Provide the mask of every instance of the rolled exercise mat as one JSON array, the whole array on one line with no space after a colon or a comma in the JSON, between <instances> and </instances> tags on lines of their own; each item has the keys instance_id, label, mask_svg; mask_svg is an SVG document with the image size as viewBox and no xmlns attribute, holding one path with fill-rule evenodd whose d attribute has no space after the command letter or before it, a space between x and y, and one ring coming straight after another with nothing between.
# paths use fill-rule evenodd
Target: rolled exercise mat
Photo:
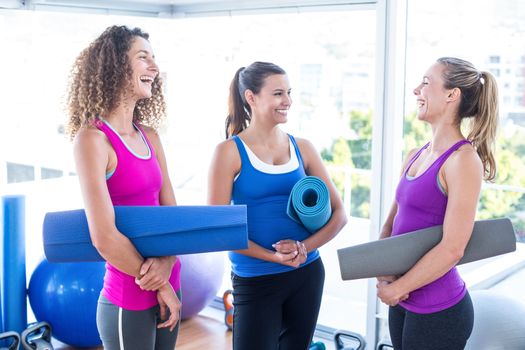
<instances>
[{"instance_id":1,"label":"rolled exercise mat","mask_svg":"<svg viewBox=\"0 0 525 350\"><path fill-rule=\"evenodd\" d=\"M1 288L3 320L4 330L9 331L21 332L26 328L27 324L26 273L25 244L25 197L16 195L2 197L3 234L2 237L3 255L1 258Z\"/></svg>"},{"instance_id":2,"label":"rolled exercise mat","mask_svg":"<svg viewBox=\"0 0 525 350\"><path fill-rule=\"evenodd\" d=\"M241 249L248 248L247 227L247 211L245 205L227 205L223 206L115 206L116 228L128 237L143 257L175 255ZM92 243L84 210L71 210L73 211L50 212L45 215L43 227L44 249L47 259L52 262L99 261L103 260Z\"/></svg>"},{"instance_id":3,"label":"rolled exercise mat","mask_svg":"<svg viewBox=\"0 0 525 350\"><path fill-rule=\"evenodd\" d=\"M287 210L287 214L290 218L304 226L308 231L312 233L323 227L329 220L332 214L331 209L330 196L328 188L320 178L313 176L306 176L297 182L292 189L288 201Z\"/></svg>"},{"instance_id":4,"label":"rolled exercise mat","mask_svg":"<svg viewBox=\"0 0 525 350\"><path fill-rule=\"evenodd\" d=\"M442 226L435 226L399 235L338 250L338 255L342 279L347 280L404 274L416 264L419 259L442 240ZM472 235L463 256L458 265L514 251L516 250L516 238L511 221L507 218L500 218L496 219L475 221Z\"/></svg>"}]
</instances>

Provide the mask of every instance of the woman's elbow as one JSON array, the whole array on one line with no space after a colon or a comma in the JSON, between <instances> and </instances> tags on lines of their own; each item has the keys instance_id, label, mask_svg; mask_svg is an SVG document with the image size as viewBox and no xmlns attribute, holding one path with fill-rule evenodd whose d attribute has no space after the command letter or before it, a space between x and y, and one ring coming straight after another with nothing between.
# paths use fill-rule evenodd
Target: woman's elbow
<instances>
[{"instance_id":1,"label":"woman's elbow","mask_svg":"<svg viewBox=\"0 0 525 350\"><path fill-rule=\"evenodd\" d=\"M450 258L453 261L454 265L456 264L462 259L464 255L465 249L464 247L451 247L448 251Z\"/></svg>"},{"instance_id":2,"label":"woman's elbow","mask_svg":"<svg viewBox=\"0 0 525 350\"><path fill-rule=\"evenodd\" d=\"M105 256L110 252L111 252L111 240L107 235L99 234L92 234L91 237L93 246L96 248L100 255L104 257Z\"/></svg>"},{"instance_id":3,"label":"woman's elbow","mask_svg":"<svg viewBox=\"0 0 525 350\"><path fill-rule=\"evenodd\" d=\"M343 211L342 215L341 224L341 230L348 222L348 218L345 212Z\"/></svg>"},{"instance_id":4,"label":"woman's elbow","mask_svg":"<svg viewBox=\"0 0 525 350\"><path fill-rule=\"evenodd\" d=\"M343 229L346 224L347 224L348 220L345 210L341 207L342 208L338 208L337 212L338 232Z\"/></svg>"},{"instance_id":5,"label":"woman's elbow","mask_svg":"<svg viewBox=\"0 0 525 350\"><path fill-rule=\"evenodd\" d=\"M459 249L454 252L455 254L455 258L456 262L459 262L463 257L465 252L464 249Z\"/></svg>"}]
</instances>

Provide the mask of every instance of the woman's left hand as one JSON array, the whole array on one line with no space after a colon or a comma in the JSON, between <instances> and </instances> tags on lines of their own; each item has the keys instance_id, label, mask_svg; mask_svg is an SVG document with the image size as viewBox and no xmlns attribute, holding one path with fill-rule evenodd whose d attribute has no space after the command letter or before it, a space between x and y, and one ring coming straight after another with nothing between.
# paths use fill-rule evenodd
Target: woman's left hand
<instances>
[{"instance_id":1,"label":"woman's left hand","mask_svg":"<svg viewBox=\"0 0 525 350\"><path fill-rule=\"evenodd\" d=\"M409 297L409 293L401 293L396 289L396 285L383 280L384 281L380 281L376 284L377 290L377 295L383 303L392 307L397 305L400 301L404 301Z\"/></svg>"},{"instance_id":2,"label":"woman's left hand","mask_svg":"<svg viewBox=\"0 0 525 350\"><path fill-rule=\"evenodd\" d=\"M168 282L172 272L173 267L176 261L176 257L168 256L166 257L153 257L145 260L141 267L140 273L142 277L135 280L142 290L155 291L159 289Z\"/></svg>"},{"instance_id":3,"label":"woman's left hand","mask_svg":"<svg viewBox=\"0 0 525 350\"><path fill-rule=\"evenodd\" d=\"M175 328L180 319L182 305L170 284L166 284L157 291L157 301L159 302L160 312L160 318L163 322L157 325L157 328L169 328L170 332ZM166 320L167 312L169 309L169 316Z\"/></svg>"},{"instance_id":4,"label":"woman's left hand","mask_svg":"<svg viewBox=\"0 0 525 350\"><path fill-rule=\"evenodd\" d=\"M307 261L307 250L304 243L297 241L288 239L284 240L281 240L276 243L272 245L276 251L280 253L287 254L294 252L297 252L297 256L290 261L292 267L298 267L302 264Z\"/></svg>"}]
</instances>

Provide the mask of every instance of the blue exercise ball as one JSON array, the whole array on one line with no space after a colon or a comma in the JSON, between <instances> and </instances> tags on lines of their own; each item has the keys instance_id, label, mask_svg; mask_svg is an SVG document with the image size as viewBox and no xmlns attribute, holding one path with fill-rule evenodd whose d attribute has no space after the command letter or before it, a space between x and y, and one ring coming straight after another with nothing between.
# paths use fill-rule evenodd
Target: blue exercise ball
<instances>
[{"instance_id":1,"label":"blue exercise ball","mask_svg":"<svg viewBox=\"0 0 525 350\"><path fill-rule=\"evenodd\" d=\"M198 313L208 305L215 297L222 284L224 273L224 267L225 253L205 253L203 254L196 254L179 256L181 263L181 279L182 305L181 318L186 319Z\"/></svg>"},{"instance_id":2,"label":"blue exercise ball","mask_svg":"<svg viewBox=\"0 0 525 350\"><path fill-rule=\"evenodd\" d=\"M487 290L471 291L471 296L474 309L474 325L472 333L466 345L465 350L521 350L525 349L525 304L521 301L497 292Z\"/></svg>"},{"instance_id":3,"label":"blue exercise ball","mask_svg":"<svg viewBox=\"0 0 525 350\"><path fill-rule=\"evenodd\" d=\"M30 304L37 320L48 322L52 327L52 335L61 342L78 347L93 347L101 345L101 343L96 324L96 313L98 297L103 286L103 280L105 272L105 264L101 262L59 263L50 263L44 259L36 268L31 276L28 293Z\"/></svg>"}]
</instances>

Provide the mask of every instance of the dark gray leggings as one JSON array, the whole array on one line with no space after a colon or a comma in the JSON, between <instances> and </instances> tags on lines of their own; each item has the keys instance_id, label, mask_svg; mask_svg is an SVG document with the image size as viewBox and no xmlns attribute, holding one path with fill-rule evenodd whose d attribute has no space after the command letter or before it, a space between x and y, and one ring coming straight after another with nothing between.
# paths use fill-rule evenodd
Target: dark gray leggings
<instances>
[{"instance_id":1,"label":"dark gray leggings","mask_svg":"<svg viewBox=\"0 0 525 350\"><path fill-rule=\"evenodd\" d=\"M180 321L171 333L168 328L157 329L160 314L158 305L146 310L136 311L123 309L110 302L108 299L100 295L97 308L97 327L105 350L174 350L177 338ZM180 291L176 293L180 300Z\"/></svg>"},{"instance_id":2,"label":"dark gray leggings","mask_svg":"<svg viewBox=\"0 0 525 350\"><path fill-rule=\"evenodd\" d=\"M417 314L409 311L398 305L394 307L389 307L389 327L391 339L395 350L463 350L472 331L474 319L474 312L472 302L468 292L463 299L455 305L449 308L438 312L427 314Z\"/></svg>"}]
</instances>

